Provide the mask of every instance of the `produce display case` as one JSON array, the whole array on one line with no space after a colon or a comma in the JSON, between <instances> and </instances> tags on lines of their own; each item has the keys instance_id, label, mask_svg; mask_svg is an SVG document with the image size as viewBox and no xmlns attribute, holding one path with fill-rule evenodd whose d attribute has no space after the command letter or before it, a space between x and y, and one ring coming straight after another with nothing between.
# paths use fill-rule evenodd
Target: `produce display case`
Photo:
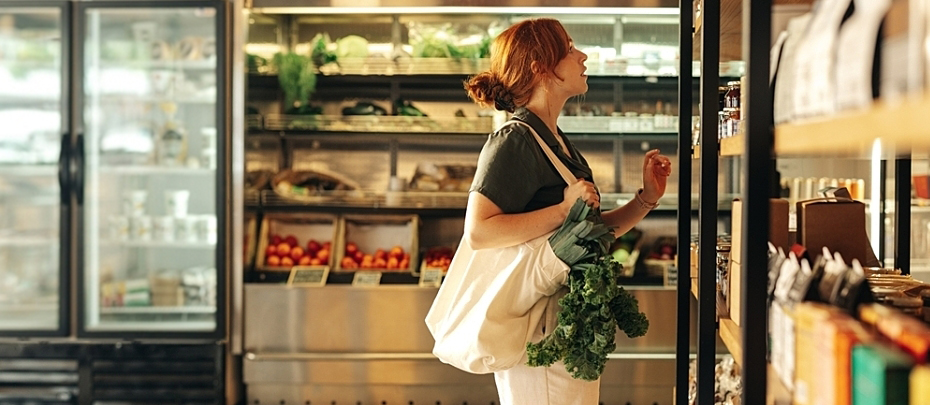
<instances>
[{"instance_id":1,"label":"produce display case","mask_svg":"<svg viewBox=\"0 0 930 405\"><path fill-rule=\"evenodd\" d=\"M640 185L643 148L657 148L670 157L677 153L677 16L660 10L648 16L645 9L624 15L620 8L598 14L596 9L571 8L580 14L558 14L510 8L457 12L452 9L342 9L256 8L250 16L247 64L246 169L249 187L260 196L254 208L263 217L285 214L294 218L325 214L337 217L340 223L325 286L314 288L288 285L284 272L263 271L260 257L246 275L244 376L250 403L267 401L375 403L414 402L487 403L497 400L492 379L468 375L440 364L430 352L431 343L422 320L436 294L435 284L420 279L446 270L462 237L465 210L478 156L489 134L507 120L506 114L479 107L468 99L462 84L469 76L489 68L488 55L481 48L506 26L525 18L548 16L561 20L579 48L588 53L589 91L582 102L569 101L558 123L592 166L606 210L628 203ZM601 395L612 403L663 403L672 384L669 371L644 377L627 376L630 364L647 365L653 370L668 370L673 344L662 330L671 330L673 312L663 305L675 293L662 285L661 277L645 287L631 286L656 329L647 340L618 336L618 349L609 365ZM637 271L638 253L654 234L674 220L674 203L663 201L663 206L643 224L623 263L629 276ZM281 188L275 179L287 171L337 174L353 187L342 189L314 188L304 179ZM387 258L396 245L404 252L395 257L400 269L374 266L379 248ZM267 332L270 325L305 325L285 338ZM365 377L322 370L350 365ZM356 283L357 275L380 274L379 283ZM674 199L676 183L671 181L668 197ZM267 308L284 308L266 317ZM650 386L629 382L651 380Z\"/></svg>"}]
</instances>

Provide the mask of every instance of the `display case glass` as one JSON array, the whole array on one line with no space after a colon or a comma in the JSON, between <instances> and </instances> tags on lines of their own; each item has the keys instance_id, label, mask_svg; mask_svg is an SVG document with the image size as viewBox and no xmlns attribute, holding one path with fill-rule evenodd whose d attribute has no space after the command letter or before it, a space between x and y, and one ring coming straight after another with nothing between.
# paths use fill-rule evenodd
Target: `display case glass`
<instances>
[{"instance_id":1,"label":"display case glass","mask_svg":"<svg viewBox=\"0 0 930 405\"><path fill-rule=\"evenodd\" d=\"M62 191L59 181L59 161L62 142L69 141L63 128L67 105L62 96L64 55L61 43L63 39L62 10L57 7L14 8L0 9L0 130L0 245L0 331L34 330L39 331L58 330L61 320L60 303L62 228Z\"/></svg>"},{"instance_id":2,"label":"display case glass","mask_svg":"<svg viewBox=\"0 0 930 405\"><path fill-rule=\"evenodd\" d=\"M83 78L84 149L83 232L83 327L90 332L127 331L215 331L217 297L218 183L223 149L217 145L221 113L217 93L220 86L222 61L217 39L217 9L210 7L178 7L174 8L88 8L83 16L85 23Z\"/></svg>"}]
</instances>

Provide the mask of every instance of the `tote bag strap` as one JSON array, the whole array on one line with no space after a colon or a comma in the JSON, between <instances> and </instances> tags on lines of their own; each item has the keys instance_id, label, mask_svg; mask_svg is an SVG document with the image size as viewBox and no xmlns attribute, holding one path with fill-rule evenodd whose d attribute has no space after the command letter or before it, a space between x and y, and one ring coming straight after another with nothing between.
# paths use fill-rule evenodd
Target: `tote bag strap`
<instances>
[{"instance_id":1,"label":"tote bag strap","mask_svg":"<svg viewBox=\"0 0 930 405\"><path fill-rule=\"evenodd\" d=\"M544 152L561 176L566 182L569 185L576 183L578 180L573 174L555 154L552 150L538 134L533 128L532 126L524 122L517 120L510 120L505 125L512 123L522 125L528 128Z\"/></svg>"}]
</instances>

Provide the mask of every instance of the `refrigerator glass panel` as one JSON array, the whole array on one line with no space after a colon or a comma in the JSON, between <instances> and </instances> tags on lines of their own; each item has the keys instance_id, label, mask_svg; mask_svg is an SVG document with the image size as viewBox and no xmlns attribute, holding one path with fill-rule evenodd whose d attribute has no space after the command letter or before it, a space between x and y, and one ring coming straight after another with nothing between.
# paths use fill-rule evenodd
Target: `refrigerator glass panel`
<instances>
[{"instance_id":1,"label":"refrigerator glass panel","mask_svg":"<svg viewBox=\"0 0 930 405\"><path fill-rule=\"evenodd\" d=\"M59 323L60 243L60 226L61 192L58 181L57 168L63 133L61 112L66 110L62 100L62 16L59 8L0 8L0 237L0 331L27 330L57 330Z\"/></svg>"},{"instance_id":2,"label":"refrigerator glass panel","mask_svg":"<svg viewBox=\"0 0 930 405\"><path fill-rule=\"evenodd\" d=\"M84 324L87 331L134 331L143 332L212 331L216 328L217 156L217 86L216 9L183 7L173 8L89 9L86 13L86 32L84 56L84 107L86 154L86 182L84 208Z\"/></svg>"}]
</instances>

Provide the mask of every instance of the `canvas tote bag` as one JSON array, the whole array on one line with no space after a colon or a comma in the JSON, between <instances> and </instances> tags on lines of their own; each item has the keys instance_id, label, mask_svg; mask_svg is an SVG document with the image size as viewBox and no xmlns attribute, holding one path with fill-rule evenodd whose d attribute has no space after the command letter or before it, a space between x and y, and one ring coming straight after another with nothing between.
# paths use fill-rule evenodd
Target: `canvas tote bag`
<instances>
[{"instance_id":1,"label":"canvas tote bag","mask_svg":"<svg viewBox=\"0 0 930 405\"><path fill-rule=\"evenodd\" d=\"M527 343L533 335L548 307L550 313L545 317L554 319L558 308L557 297L552 297L567 281L569 267L554 254L548 240L554 231L529 241L509 247L473 250L463 238L454 256L446 276L426 317L426 324L435 341L433 352L441 361L467 372L481 374L505 370L517 365L524 357ZM532 128L528 124L514 120L506 123L527 126L550 160L568 185L578 181Z\"/></svg>"}]
</instances>

